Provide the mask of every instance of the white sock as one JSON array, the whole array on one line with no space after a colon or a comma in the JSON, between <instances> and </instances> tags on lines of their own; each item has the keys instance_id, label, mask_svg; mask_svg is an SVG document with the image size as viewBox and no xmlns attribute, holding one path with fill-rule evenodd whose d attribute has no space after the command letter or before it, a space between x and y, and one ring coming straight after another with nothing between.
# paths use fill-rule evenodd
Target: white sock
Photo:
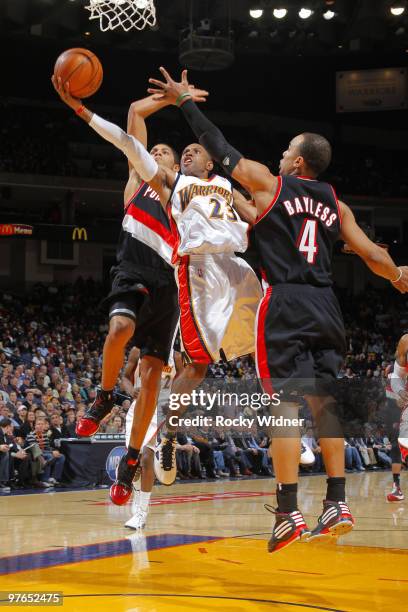
<instances>
[{"instance_id":1,"label":"white sock","mask_svg":"<svg viewBox=\"0 0 408 612\"><path fill-rule=\"evenodd\" d=\"M140 491L139 504L140 508L142 511L147 512L149 504L151 493L152 492L148 492Z\"/></svg>"}]
</instances>

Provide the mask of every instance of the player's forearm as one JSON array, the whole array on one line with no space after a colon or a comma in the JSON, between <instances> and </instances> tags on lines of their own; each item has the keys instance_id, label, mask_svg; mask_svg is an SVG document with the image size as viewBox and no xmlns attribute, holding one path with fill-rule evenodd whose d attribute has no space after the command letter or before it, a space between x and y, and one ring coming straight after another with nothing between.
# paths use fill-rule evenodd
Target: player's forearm
<instances>
[{"instance_id":1,"label":"player's forearm","mask_svg":"<svg viewBox=\"0 0 408 612\"><path fill-rule=\"evenodd\" d=\"M101 137L110 142L124 153L142 180L148 182L158 173L158 166L155 160L146 150L137 138L124 132L120 127L100 117L94 113L91 118L89 124Z\"/></svg>"},{"instance_id":2,"label":"player's forearm","mask_svg":"<svg viewBox=\"0 0 408 612\"><path fill-rule=\"evenodd\" d=\"M234 189L234 195L233 204L241 219L248 223L248 224L253 225L256 221L257 215L257 211L256 207L249 202L241 193Z\"/></svg>"},{"instance_id":3,"label":"player's forearm","mask_svg":"<svg viewBox=\"0 0 408 612\"><path fill-rule=\"evenodd\" d=\"M180 106L184 116L203 147L207 150L211 157L221 165L230 175L242 156L242 155L228 143L220 129L216 126L203 114L192 100L189 99Z\"/></svg>"},{"instance_id":4,"label":"player's forearm","mask_svg":"<svg viewBox=\"0 0 408 612\"><path fill-rule=\"evenodd\" d=\"M153 95L152 95L145 98L132 102L129 109L129 119L133 113L138 115L144 119L148 118L148 117L157 112L170 104L167 101L155 100Z\"/></svg>"},{"instance_id":5,"label":"player's forearm","mask_svg":"<svg viewBox=\"0 0 408 612\"><path fill-rule=\"evenodd\" d=\"M400 274L400 271L386 250L373 244L371 251L366 255L363 258L366 264L375 274L384 278L392 282L397 281Z\"/></svg>"}]
</instances>

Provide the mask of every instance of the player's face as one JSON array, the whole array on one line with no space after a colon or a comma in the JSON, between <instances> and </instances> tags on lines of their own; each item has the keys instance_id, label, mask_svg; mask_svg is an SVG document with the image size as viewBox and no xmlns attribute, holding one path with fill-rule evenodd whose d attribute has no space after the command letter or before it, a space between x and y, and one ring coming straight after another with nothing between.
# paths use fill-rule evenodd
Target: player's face
<instances>
[{"instance_id":1,"label":"player's face","mask_svg":"<svg viewBox=\"0 0 408 612\"><path fill-rule=\"evenodd\" d=\"M283 154L279 166L279 175L286 175L295 174L300 162L302 158L299 154L299 148L303 140L303 136L299 135L292 139L287 149Z\"/></svg>"},{"instance_id":2,"label":"player's face","mask_svg":"<svg viewBox=\"0 0 408 612\"><path fill-rule=\"evenodd\" d=\"M183 151L181 159L181 170L184 175L191 176L202 177L203 174L210 172L213 168L213 164L207 152L200 144L195 143L186 147Z\"/></svg>"},{"instance_id":3,"label":"player's face","mask_svg":"<svg viewBox=\"0 0 408 612\"><path fill-rule=\"evenodd\" d=\"M173 152L170 147L164 144L157 144L151 149L150 153L157 163L169 169L173 169L176 163Z\"/></svg>"}]
</instances>

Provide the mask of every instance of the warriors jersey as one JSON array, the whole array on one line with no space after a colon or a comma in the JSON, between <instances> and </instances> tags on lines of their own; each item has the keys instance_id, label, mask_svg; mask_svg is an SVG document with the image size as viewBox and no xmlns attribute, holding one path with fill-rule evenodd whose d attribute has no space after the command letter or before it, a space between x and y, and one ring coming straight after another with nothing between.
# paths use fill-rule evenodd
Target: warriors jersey
<instances>
[{"instance_id":1,"label":"warriors jersey","mask_svg":"<svg viewBox=\"0 0 408 612\"><path fill-rule=\"evenodd\" d=\"M191 254L199 254L245 252L248 243L247 236L248 225L240 219L233 207L233 193L230 181L218 175L214 175L209 179L201 179L191 176L178 175L169 204L169 210L173 232L177 241L174 251L173 262L180 256Z\"/></svg>"},{"instance_id":2,"label":"warriors jersey","mask_svg":"<svg viewBox=\"0 0 408 612\"><path fill-rule=\"evenodd\" d=\"M174 365L163 365L160 389L158 401L159 405L168 401L170 394L172 382L176 374L176 370ZM141 386L140 368L141 360L139 359L137 366L134 373L134 387L140 390Z\"/></svg>"},{"instance_id":3,"label":"warriors jersey","mask_svg":"<svg viewBox=\"0 0 408 612\"><path fill-rule=\"evenodd\" d=\"M158 194L146 183L142 182L137 191L126 206L117 251L117 264L126 263L131 266L153 268L160 270L167 270L173 275L173 271L170 267L172 254L175 242L170 230L169 220L161 205Z\"/></svg>"},{"instance_id":4,"label":"warriors jersey","mask_svg":"<svg viewBox=\"0 0 408 612\"><path fill-rule=\"evenodd\" d=\"M278 178L278 186L276 194L269 206L257 220L254 229L257 249L260 255L265 278L270 285L286 283L293 284L308 284L320 287L331 286L332 267L331 263L333 246L339 238L341 226L341 215L336 195L331 185L305 177L285 176Z\"/></svg>"}]
</instances>

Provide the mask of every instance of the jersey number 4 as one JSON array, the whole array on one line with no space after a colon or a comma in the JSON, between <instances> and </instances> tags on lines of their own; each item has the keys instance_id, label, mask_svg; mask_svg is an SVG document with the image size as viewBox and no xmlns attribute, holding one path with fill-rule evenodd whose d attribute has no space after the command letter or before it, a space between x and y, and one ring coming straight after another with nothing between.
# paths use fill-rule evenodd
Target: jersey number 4
<instances>
[{"instance_id":1,"label":"jersey number 4","mask_svg":"<svg viewBox=\"0 0 408 612\"><path fill-rule=\"evenodd\" d=\"M317 237L317 221L315 220L305 219L304 221L297 240L296 245L299 250L305 257L308 263L313 264L315 263L316 257L318 252Z\"/></svg>"}]
</instances>

